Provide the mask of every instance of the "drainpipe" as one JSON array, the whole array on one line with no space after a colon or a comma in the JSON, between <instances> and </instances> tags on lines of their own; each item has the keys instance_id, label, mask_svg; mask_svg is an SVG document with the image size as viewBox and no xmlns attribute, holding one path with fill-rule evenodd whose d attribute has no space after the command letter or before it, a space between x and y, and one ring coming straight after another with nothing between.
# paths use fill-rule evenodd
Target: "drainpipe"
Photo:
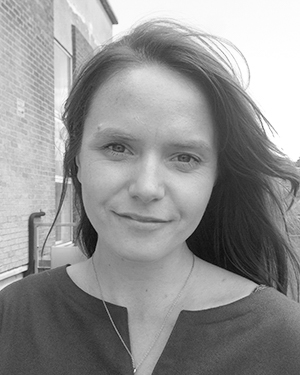
<instances>
[{"instance_id":1,"label":"drainpipe","mask_svg":"<svg viewBox=\"0 0 300 375\"><path fill-rule=\"evenodd\" d=\"M35 264L36 258L35 260L36 255L35 254L36 250L36 246L35 231L34 222L35 218L39 218L45 215L45 212L41 211L39 212L32 213L29 217L28 224L29 235L28 248L28 268L26 272L24 273L24 277L34 273L35 269Z\"/></svg>"}]
</instances>

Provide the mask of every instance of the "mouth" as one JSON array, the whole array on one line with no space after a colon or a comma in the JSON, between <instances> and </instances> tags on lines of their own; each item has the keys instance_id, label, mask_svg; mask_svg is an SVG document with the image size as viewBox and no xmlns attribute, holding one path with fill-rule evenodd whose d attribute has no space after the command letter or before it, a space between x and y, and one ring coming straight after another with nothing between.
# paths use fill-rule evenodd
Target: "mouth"
<instances>
[{"instance_id":1,"label":"mouth","mask_svg":"<svg viewBox=\"0 0 300 375\"><path fill-rule=\"evenodd\" d=\"M133 213L116 213L118 216L129 219L135 221L143 223L166 223L169 221L163 219L151 216L144 216Z\"/></svg>"}]
</instances>

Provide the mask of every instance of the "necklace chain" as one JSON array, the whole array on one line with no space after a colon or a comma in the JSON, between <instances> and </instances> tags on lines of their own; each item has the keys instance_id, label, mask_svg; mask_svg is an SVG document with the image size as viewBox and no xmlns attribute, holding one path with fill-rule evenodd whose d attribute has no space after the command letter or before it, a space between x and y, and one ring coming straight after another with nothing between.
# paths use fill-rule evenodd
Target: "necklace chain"
<instances>
[{"instance_id":1,"label":"necklace chain","mask_svg":"<svg viewBox=\"0 0 300 375\"><path fill-rule=\"evenodd\" d=\"M122 344L131 358L133 369L133 373L135 374L137 370L146 359L155 345L164 329L168 319L171 314L176 306L190 278L193 271L195 262L195 257L193 253L193 260L191 268L189 273L182 287L170 306L161 326L148 350L147 350L142 358L139 363L136 363L132 353L127 346L114 321L111 315L107 305L103 297L103 294L100 282L95 266L93 256L92 261L93 268L99 288L101 299L107 314L112 325Z\"/></svg>"}]
</instances>

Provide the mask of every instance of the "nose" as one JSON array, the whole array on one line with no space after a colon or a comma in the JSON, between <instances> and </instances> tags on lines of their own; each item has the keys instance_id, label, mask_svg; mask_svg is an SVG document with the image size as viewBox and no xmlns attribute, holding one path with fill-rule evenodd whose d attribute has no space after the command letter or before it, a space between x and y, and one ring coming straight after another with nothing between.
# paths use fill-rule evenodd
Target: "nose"
<instances>
[{"instance_id":1,"label":"nose","mask_svg":"<svg viewBox=\"0 0 300 375\"><path fill-rule=\"evenodd\" d=\"M138 198L145 203L149 203L152 201L159 200L163 198L165 194L165 189L161 174L162 174L161 169L158 162L153 158L149 158L146 160L141 162L135 166L135 170L133 172L133 177L130 183L129 189L129 193L132 198Z\"/></svg>"}]
</instances>

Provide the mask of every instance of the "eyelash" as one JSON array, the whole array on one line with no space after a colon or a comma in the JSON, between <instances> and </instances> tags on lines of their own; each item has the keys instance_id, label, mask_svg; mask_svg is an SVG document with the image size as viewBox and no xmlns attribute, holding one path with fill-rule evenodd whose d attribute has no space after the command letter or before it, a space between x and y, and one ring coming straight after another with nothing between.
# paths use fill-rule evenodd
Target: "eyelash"
<instances>
[{"instance_id":1,"label":"eyelash","mask_svg":"<svg viewBox=\"0 0 300 375\"><path fill-rule=\"evenodd\" d=\"M195 161L197 161L196 158L195 158L192 156L188 154L179 154L181 155L177 155L177 158L184 156L184 157L188 157L189 159L187 162L186 160L184 161L181 160L181 162L185 163L189 163L191 160L192 159ZM179 159L178 161L180 161Z\"/></svg>"},{"instance_id":2,"label":"eyelash","mask_svg":"<svg viewBox=\"0 0 300 375\"><path fill-rule=\"evenodd\" d=\"M125 146L119 143L111 143L107 145L103 148L112 154L113 155L118 155L116 156L124 154L126 150L129 150ZM120 146L122 147L122 151L117 151L112 148L116 147L120 147Z\"/></svg>"},{"instance_id":3,"label":"eyelash","mask_svg":"<svg viewBox=\"0 0 300 375\"><path fill-rule=\"evenodd\" d=\"M201 163L200 159L196 157L186 153L182 153L177 155L170 160L173 161L177 158L178 159L174 161L179 164L178 167L185 170L192 169L194 168ZM109 152L112 156L122 156L125 154L131 154L127 147L120 143L111 143L103 147L104 150ZM189 158L186 161L178 160L180 157ZM120 148L123 150L116 150L113 148Z\"/></svg>"},{"instance_id":4,"label":"eyelash","mask_svg":"<svg viewBox=\"0 0 300 375\"><path fill-rule=\"evenodd\" d=\"M193 156L189 154L179 154L175 157L178 159L183 156L186 158L187 157L188 157L188 161L183 161L177 160L177 161L180 165L179 164L179 168L186 169L184 170L192 169L199 165L201 162L201 160L200 159Z\"/></svg>"}]
</instances>

